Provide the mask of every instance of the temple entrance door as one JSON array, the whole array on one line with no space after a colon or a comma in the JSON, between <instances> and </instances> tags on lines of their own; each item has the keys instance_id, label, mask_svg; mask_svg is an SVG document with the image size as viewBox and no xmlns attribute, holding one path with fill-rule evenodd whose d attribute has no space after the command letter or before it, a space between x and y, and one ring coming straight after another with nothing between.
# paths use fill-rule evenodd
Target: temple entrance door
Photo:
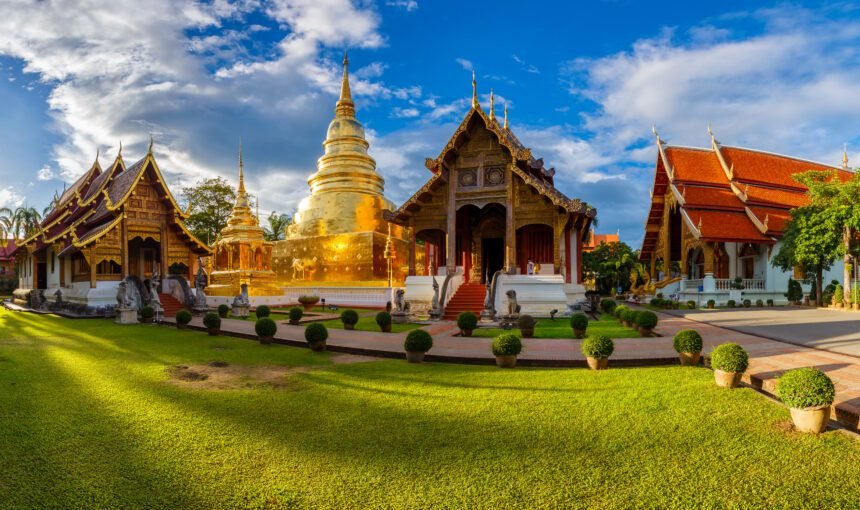
<instances>
[{"instance_id":1,"label":"temple entrance door","mask_svg":"<svg viewBox=\"0 0 860 510\"><path fill-rule=\"evenodd\" d=\"M36 284L34 288L39 289L47 289L47 262L37 262L36 267Z\"/></svg>"},{"instance_id":2,"label":"temple entrance door","mask_svg":"<svg viewBox=\"0 0 860 510\"><path fill-rule=\"evenodd\" d=\"M504 263L504 238L484 238L482 241L482 279L486 278L491 279L496 271L503 269ZM491 282L484 281L485 285Z\"/></svg>"},{"instance_id":3,"label":"temple entrance door","mask_svg":"<svg viewBox=\"0 0 860 510\"><path fill-rule=\"evenodd\" d=\"M142 270L140 276L143 281L152 277L156 263L156 250L152 248L142 248L141 250Z\"/></svg>"}]
</instances>

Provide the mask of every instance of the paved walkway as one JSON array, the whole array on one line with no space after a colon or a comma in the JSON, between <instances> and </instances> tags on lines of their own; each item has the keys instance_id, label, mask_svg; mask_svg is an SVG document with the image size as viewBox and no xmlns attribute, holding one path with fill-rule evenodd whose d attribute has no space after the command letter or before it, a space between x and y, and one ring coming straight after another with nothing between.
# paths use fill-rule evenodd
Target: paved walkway
<instances>
[{"instance_id":1,"label":"paved walkway","mask_svg":"<svg viewBox=\"0 0 860 510\"><path fill-rule=\"evenodd\" d=\"M741 344L751 356L750 366L744 378L747 383L773 395L776 378L786 370L799 367L814 366L827 373L835 382L837 393L835 416L844 426L857 431L860 414L860 359L846 354L813 349L735 331L709 323L696 322L681 316L660 313L660 322L656 331L663 336L650 338L617 339L610 366L633 366L678 364L678 358L672 346L672 338L679 330L694 328L704 337L704 355L720 344L731 341ZM427 361L437 361L476 364L494 364L490 338L465 338L454 336L457 332L456 323L442 322L425 328L434 336L434 346L427 356ZM404 359L403 342L407 333L383 333L329 329L328 349L332 351ZM580 354L580 341L572 339L525 339L523 351L517 364L525 366L582 367L586 366L584 357ZM306 347L304 327L280 322L275 341L283 344ZM222 332L256 340L253 321L223 319ZM202 320L196 317L191 323L192 327L203 329Z\"/></svg>"}]
</instances>

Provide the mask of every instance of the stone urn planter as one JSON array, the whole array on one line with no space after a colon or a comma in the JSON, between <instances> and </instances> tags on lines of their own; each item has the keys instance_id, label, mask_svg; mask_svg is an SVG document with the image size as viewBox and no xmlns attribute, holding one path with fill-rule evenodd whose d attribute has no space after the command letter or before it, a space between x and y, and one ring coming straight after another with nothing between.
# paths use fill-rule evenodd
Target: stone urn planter
<instances>
[{"instance_id":1,"label":"stone urn planter","mask_svg":"<svg viewBox=\"0 0 860 510\"><path fill-rule=\"evenodd\" d=\"M818 434L825 431L831 414L831 405L835 397L835 387L832 381L826 374L815 368L800 368L787 371L777 379L776 395L790 408L790 413L796 430L800 432Z\"/></svg>"},{"instance_id":2,"label":"stone urn planter","mask_svg":"<svg viewBox=\"0 0 860 510\"><path fill-rule=\"evenodd\" d=\"M673 346L675 350L679 355L680 362L682 366L694 366L699 364L701 357L701 352L703 345L703 340L700 334L693 329L683 330L678 332L673 339Z\"/></svg>"},{"instance_id":3,"label":"stone urn planter","mask_svg":"<svg viewBox=\"0 0 860 510\"><path fill-rule=\"evenodd\" d=\"M355 330L355 324L344 324L344 329L347 330Z\"/></svg>"},{"instance_id":4,"label":"stone urn planter","mask_svg":"<svg viewBox=\"0 0 860 510\"><path fill-rule=\"evenodd\" d=\"M679 355L680 362L682 366L695 366L699 364L701 359L701 352L680 352Z\"/></svg>"},{"instance_id":5,"label":"stone urn planter","mask_svg":"<svg viewBox=\"0 0 860 510\"><path fill-rule=\"evenodd\" d=\"M208 335L211 336L218 336L220 332L220 328L207 328Z\"/></svg>"},{"instance_id":6,"label":"stone urn planter","mask_svg":"<svg viewBox=\"0 0 860 510\"><path fill-rule=\"evenodd\" d=\"M496 355L495 357L497 366L500 368L515 368L517 360L517 355Z\"/></svg>"},{"instance_id":7,"label":"stone urn planter","mask_svg":"<svg viewBox=\"0 0 860 510\"><path fill-rule=\"evenodd\" d=\"M728 388L734 388L738 386L743 374L748 367L749 359L748 355L744 349L739 345L735 343L728 343L717 346L711 354L711 367L714 371L715 382L719 387Z\"/></svg>"},{"instance_id":8,"label":"stone urn planter","mask_svg":"<svg viewBox=\"0 0 860 510\"><path fill-rule=\"evenodd\" d=\"M392 327L391 324L388 324L381 326L381 331L386 333L390 333L392 331Z\"/></svg>"},{"instance_id":9,"label":"stone urn planter","mask_svg":"<svg viewBox=\"0 0 860 510\"><path fill-rule=\"evenodd\" d=\"M327 346L327 341L325 340L321 340L323 341L309 342L309 345L312 351L319 352L325 351Z\"/></svg>"},{"instance_id":10,"label":"stone urn planter","mask_svg":"<svg viewBox=\"0 0 860 510\"><path fill-rule=\"evenodd\" d=\"M298 325L300 324L300 320L295 320L291 319L287 322L291 325Z\"/></svg>"},{"instance_id":11,"label":"stone urn planter","mask_svg":"<svg viewBox=\"0 0 860 510\"><path fill-rule=\"evenodd\" d=\"M406 358L407 362L412 363L422 363L424 359L425 355L425 351L406 351Z\"/></svg>"},{"instance_id":12,"label":"stone urn planter","mask_svg":"<svg viewBox=\"0 0 860 510\"><path fill-rule=\"evenodd\" d=\"M320 299L318 296L299 296L298 301L303 307L305 311L310 311L319 303Z\"/></svg>"},{"instance_id":13,"label":"stone urn planter","mask_svg":"<svg viewBox=\"0 0 860 510\"><path fill-rule=\"evenodd\" d=\"M259 336L258 338L260 343L264 345L268 345L273 343L274 337L272 336Z\"/></svg>"},{"instance_id":14,"label":"stone urn planter","mask_svg":"<svg viewBox=\"0 0 860 510\"><path fill-rule=\"evenodd\" d=\"M714 370L715 381L718 386L725 388L734 388L738 386L744 373L742 372L731 372L720 370Z\"/></svg>"},{"instance_id":15,"label":"stone urn planter","mask_svg":"<svg viewBox=\"0 0 860 510\"><path fill-rule=\"evenodd\" d=\"M818 434L825 431L830 418L831 410L831 405L820 406L802 409L794 408L790 408L790 414L796 430L800 432Z\"/></svg>"},{"instance_id":16,"label":"stone urn planter","mask_svg":"<svg viewBox=\"0 0 860 510\"><path fill-rule=\"evenodd\" d=\"M416 329L408 333L404 342L404 349L406 352L406 360L410 363L419 363L423 362L426 352L431 348L433 343L432 336L426 331L420 329Z\"/></svg>"},{"instance_id":17,"label":"stone urn planter","mask_svg":"<svg viewBox=\"0 0 860 510\"><path fill-rule=\"evenodd\" d=\"M516 364L517 358L522 349L522 343L520 337L512 333L503 333L494 339L492 345L492 352L495 357L497 366L501 368L514 368Z\"/></svg>"},{"instance_id":18,"label":"stone urn planter","mask_svg":"<svg viewBox=\"0 0 860 510\"><path fill-rule=\"evenodd\" d=\"M591 370L605 370L608 366L609 358L614 351L614 343L608 336L602 335L594 335L585 339L581 345L581 352L586 358L587 364Z\"/></svg>"},{"instance_id":19,"label":"stone urn planter","mask_svg":"<svg viewBox=\"0 0 860 510\"><path fill-rule=\"evenodd\" d=\"M608 365L609 358L596 358L588 356L585 358L590 369L595 370L603 370L607 369Z\"/></svg>"},{"instance_id":20,"label":"stone urn planter","mask_svg":"<svg viewBox=\"0 0 860 510\"><path fill-rule=\"evenodd\" d=\"M474 330L477 326L478 318L474 313L466 311L459 314L457 318L457 325L460 331L460 335L464 337L471 337Z\"/></svg>"},{"instance_id":21,"label":"stone urn planter","mask_svg":"<svg viewBox=\"0 0 860 510\"><path fill-rule=\"evenodd\" d=\"M176 324L177 329L179 329L183 330L188 328L188 326L189 325L178 322Z\"/></svg>"}]
</instances>

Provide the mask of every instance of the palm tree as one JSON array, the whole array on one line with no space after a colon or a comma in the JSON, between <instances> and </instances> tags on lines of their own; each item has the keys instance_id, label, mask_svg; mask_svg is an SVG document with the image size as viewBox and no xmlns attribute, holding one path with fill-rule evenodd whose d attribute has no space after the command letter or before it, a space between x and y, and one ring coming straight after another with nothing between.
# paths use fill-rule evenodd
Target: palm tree
<instances>
[{"instance_id":1,"label":"palm tree","mask_svg":"<svg viewBox=\"0 0 860 510\"><path fill-rule=\"evenodd\" d=\"M32 235L39 230L40 224L42 220L42 216L35 208L25 206L14 209L12 226L16 239L26 238Z\"/></svg>"},{"instance_id":2,"label":"palm tree","mask_svg":"<svg viewBox=\"0 0 860 510\"><path fill-rule=\"evenodd\" d=\"M0 210L0 239L4 240L9 238L12 234L14 222L14 216L15 212L11 209L3 206Z\"/></svg>"},{"instance_id":3,"label":"palm tree","mask_svg":"<svg viewBox=\"0 0 860 510\"><path fill-rule=\"evenodd\" d=\"M292 216L285 214L279 214L275 211L272 212L267 219L269 224L266 228L264 226L265 236L267 240L272 241L283 240L285 237L285 228L292 223Z\"/></svg>"}]
</instances>

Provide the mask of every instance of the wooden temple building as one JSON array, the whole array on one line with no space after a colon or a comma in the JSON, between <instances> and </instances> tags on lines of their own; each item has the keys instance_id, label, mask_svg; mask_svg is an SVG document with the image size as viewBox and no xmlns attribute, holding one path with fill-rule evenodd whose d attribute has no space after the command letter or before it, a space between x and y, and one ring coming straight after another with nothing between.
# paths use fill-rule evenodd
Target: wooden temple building
<instances>
[{"instance_id":1,"label":"wooden temple building","mask_svg":"<svg viewBox=\"0 0 860 510\"><path fill-rule=\"evenodd\" d=\"M167 186L155 160L150 142L149 152L132 166L126 166L121 150L109 166L102 168L97 158L90 168L54 202L54 207L44 218L38 232L17 244L16 255L19 266L19 290L41 289L49 302L55 300L56 290L60 288L63 301L90 310L115 306L118 283L130 275L144 282L156 272L163 278L170 273L183 275L191 280L196 269L198 257L209 254L209 248L189 231L183 222L187 215L179 206Z\"/></svg>"},{"instance_id":2,"label":"wooden temple building","mask_svg":"<svg viewBox=\"0 0 860 510\"><path fill-rule=\"evenodd\" d=\"M804 278L800 267L791 275L772 266L771 259L778 251L780 241L792 209L807 203L806 187L794 179L793 175L812 170L836 172L843 179L854 175L848 170L847 153L843 158L842 166L838 167L787 156L719 144L709 127L710 148L696 148L671 146L665 143L655 131L657 154L650 209L645 225L645 233L640 253L642 260L650 263L652 281L666 296L676 294L682 300L695 300L705 304L710 298L721 304L731 299L772 300L784 303L789 277ZM823 279L842 279L843 264L839 261ZM740 278L743 289L736 289L735 278Z\"/></svg>"}]
</instances>

